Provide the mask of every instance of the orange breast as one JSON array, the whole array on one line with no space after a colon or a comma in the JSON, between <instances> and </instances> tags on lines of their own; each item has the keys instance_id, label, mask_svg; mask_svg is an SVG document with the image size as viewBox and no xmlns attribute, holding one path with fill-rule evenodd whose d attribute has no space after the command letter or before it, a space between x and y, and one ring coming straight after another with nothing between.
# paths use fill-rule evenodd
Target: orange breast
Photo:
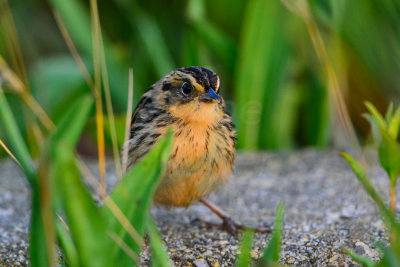
<instances>
[{"instance_id":1,"label":"orange breast","mask_svg":"<svg viewBox=\"0 0 400 267\"><path fill-rule=\"evenodd\" d=\"M214 110L214 105L200 103L200 111L211 116L202 120L193 120L193 116L188 119L183 119L181 115L182 122L173 125L175 135L173 147L167 167L166 172L154 196L154 203L169 206L188 206L202 197L207 195L218 188L222 183L226 182L232 172L233 159L227 156L234 153L234 146L233 142L229 141L229 133L223 129L214 127L222 117L222 111ZM223 135L227 135L225 141Z\"/></svg>"}]
</instances>

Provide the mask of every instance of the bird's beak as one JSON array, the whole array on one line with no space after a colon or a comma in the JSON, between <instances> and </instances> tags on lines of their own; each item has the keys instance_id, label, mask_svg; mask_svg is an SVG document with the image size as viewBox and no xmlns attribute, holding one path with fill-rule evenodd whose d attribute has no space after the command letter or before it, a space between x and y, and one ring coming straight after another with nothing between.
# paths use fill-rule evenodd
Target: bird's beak
<instances>
[{"instance_id":1,"label":"bird's beak","mask_svg":"<svg viewBox=\"0 0 400 267\"><path fill-rule=\"evenodd\" d=\"M207 93L202 94L199 99L199 101L210 103L214 102L218 102L218 104L221 100L220 98L212 88L210 87Z\"/></svg>"}]
</instances>

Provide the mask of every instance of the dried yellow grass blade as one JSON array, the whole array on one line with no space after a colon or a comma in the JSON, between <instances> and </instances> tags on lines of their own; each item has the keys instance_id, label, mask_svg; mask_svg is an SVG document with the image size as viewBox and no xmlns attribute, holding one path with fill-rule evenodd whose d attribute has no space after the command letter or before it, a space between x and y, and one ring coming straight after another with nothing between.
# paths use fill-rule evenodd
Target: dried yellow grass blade
<instances>
[{"instance_id":1,"label":"dried yellow grass blade","mask_svg":"<svg viewBox=\"0 0 400 267\"><path fill-rule=\"evenodd\" d=\"M307 1L303 0L290 1L288 0L281 0L282 3L291 11L299 16L305 23L318 59L323 67L328 81L328 85L340 122L355 152L361 157L362 151L349 115L347 107L344 100L337 76L328 55L325 44L317 25L310 11Z\"/></svg>"},{"instance_id":2,"label":"dried yellow grass blade","mask_svg":"<svg viewBox=\"0 0 400 267\"><path fill-rule=\"evenodd\" d=\"M127 146L127 143L129 139L131 119L133 106L133 70L131 67L129 70L129 76L128 97L128 101L126 117L125 130L125 131L122 160L122 169L124 173L125 174L127 170L128 158L128 154L129 150Z\"/></svg>"},{"instance_id":3,"label":"dried yellow grass blade","mask_svg":"<svg viewBox=\"0 0 400 267\"><path fill-rule=\"evenodd\" d=\"M104 126L103 107L101 95L101 49L100 26L98 13L97 0L91 0L90 2L91 18L93 55L94 73L94 94L96 105L96 117L97 133L98 155L99 166L100 180L100 195L103 201L105 200L106 196L105 168L105 149L104 130Z\"/></svg>"},{"instance_id":4,"label":"dried yellow grass blade","mask_svg":"<svg viewBox=\"0 0 400 267\"><path fill-rule=\"evenodd\" d=\"M103 81L104 90L105 94L106 104L108 119L110 123L110 133L112 144L113 153L117 176L122 179L122 170L119 151L117 140L117 135L115 125L115 121L110 91L108 74L107 70L106 61L103 42L102 37L100 31L101 61L101 69Z\"/></svg>"},{"instance_id":5,"label":"dried yellow grass blade","mask_svg":"<svg viewBox=\"0 0 400 267\"><path fill-rule=\"evenodd\" d=\"M4 143L0 138L0 144L9 156L21 167L21 165L14 155L13 154Z\"/></svg>"},{"instance_id":6,"label":"dried yellow grass blade","mask_svg":"<svg viewBox=\"0 0 400 267\"><path fill-rule=\"evenodd\" d=\"M17 74L13 72L7 64L2 56L0 54L0 70L2 74L4 81L8 83L10 88L20 95L22 99L38 118L40 122L44 125L46 129L50 131L54 129L55 126L47 114L39 104L33 97L25 85L22 81L17 75Z\"/></svg>"},{"instance_id":7,"label":"dried yellow grass blade","mask_svg":"<svg viewBox=\"0 0 400 267\"><path fill-rule=\"evenodd\" d=\"M61 17L57 11L53 11L54 16L57 24L64 39L76 63L82 74L83 75L88 86L92 91L94 90L94 86L92 78L87 68L77 50L75 46Z\"/></svg>"},{"instance_id":8,"label":"dried yellow grass blade","mask_svg":"<svg viewBox=\"0 0 400 267\"><path fill-rule=\"evenodd\" d=\"M1 6L1 11L0 22L3 29L4 35L8 37L4 39L7 49L9 53L10 60L14 69L17 73L19 77L21 77L25 84L27 81L27 76L24 64L18 37L13 18L8 2L8 0L4 0L0 2Z\"/></svg>"},{"instance_id":9,"label":"dried yellow grass blade","mask_svg":"<svg viewBox=\"0 0 400 267\"><path fill-rule=\"evenodd\" d=\"M140 259L138 255L120 238L117 234L113 232L110 232L108 233L110 237L123 251L137 263L141 260Z\"/></svg>"}]
</instances>

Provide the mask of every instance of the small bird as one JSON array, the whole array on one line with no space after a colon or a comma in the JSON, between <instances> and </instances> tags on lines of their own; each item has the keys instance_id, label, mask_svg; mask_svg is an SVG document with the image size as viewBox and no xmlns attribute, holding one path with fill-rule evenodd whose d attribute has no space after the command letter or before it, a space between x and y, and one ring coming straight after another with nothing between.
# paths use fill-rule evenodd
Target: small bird
<instances>
[{"instance_id":1,"label":"small bird","mask_svg":"<svg viewBox=\"0 0 400 267\"><path fill-rule=\"evenodd\" d=\"M220 94L220 78L213 72L203 67L187 67L177 69L167 74L144 93L133 114L131 123L130 136L128 143L128 168L135 164L148 153L157 141L165 135L168 127L172 127L174 134L174 138L171 152L165 173L155 193L153 201L156 205L188 207L199 200L224 220L223 224L229 231L234 232L236 227L243 227L234 222L229 216L220 209L202 198L216 190L227 181L232 172L235 155L236 136L231 116L227 113L224 100Z\"/></svg>"}]
</instances>

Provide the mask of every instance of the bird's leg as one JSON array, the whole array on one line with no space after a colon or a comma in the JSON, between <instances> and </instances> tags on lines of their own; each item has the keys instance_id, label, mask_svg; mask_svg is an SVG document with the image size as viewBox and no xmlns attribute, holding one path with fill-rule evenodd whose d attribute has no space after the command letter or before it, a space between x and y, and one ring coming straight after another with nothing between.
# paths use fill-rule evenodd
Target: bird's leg
<instances>
[{"instance_id":1,"label":"bird's leg","mask_svg":"<svg viewBox=\"0 0 400 267\"><path fill-rule=\"evenodd\" d=\"M260 228L256 228L246 227L241 224L235 222L230 215L217 206L206 200L202 198L199 201L202 203L219 217L223 220L223 224L217 224L207 223L208 226L225 230L233 234L237 233L239 229L241 230L246 228L251 229L252 229L256 232L265 233L270 233L271 231L272 230L268 227Z\"/></svg>"}]
</instances>

